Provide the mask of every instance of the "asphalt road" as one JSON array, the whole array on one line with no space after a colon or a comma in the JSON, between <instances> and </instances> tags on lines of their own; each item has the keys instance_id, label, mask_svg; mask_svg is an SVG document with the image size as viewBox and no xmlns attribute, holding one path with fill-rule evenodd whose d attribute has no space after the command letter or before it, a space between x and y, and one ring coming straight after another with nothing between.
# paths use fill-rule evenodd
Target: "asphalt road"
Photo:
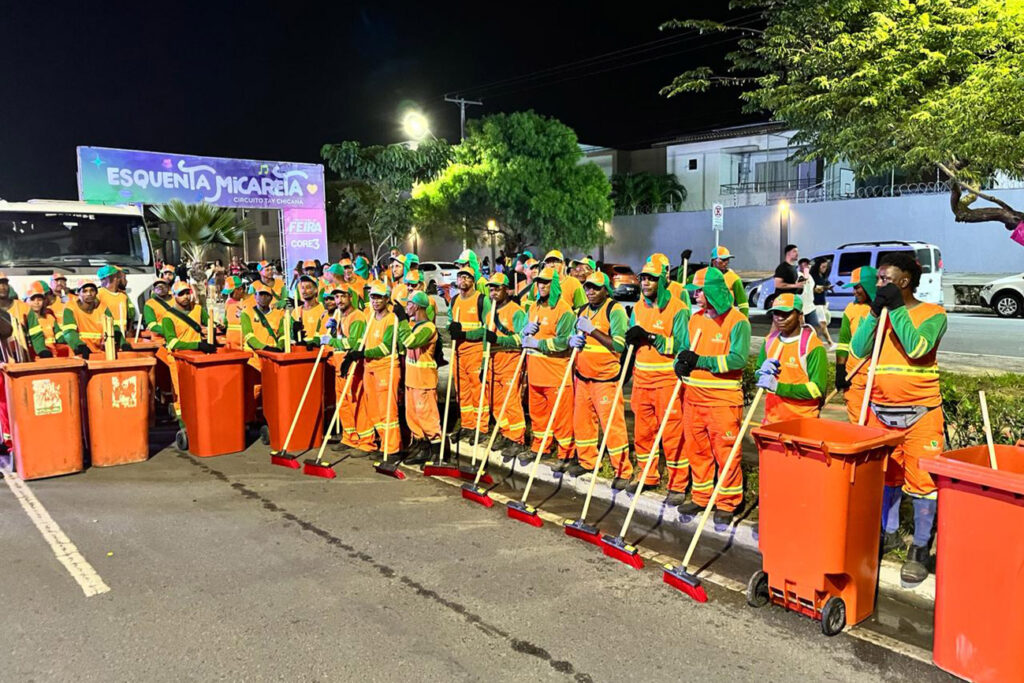
<instances>
[{"instance_id":1,"label":"asphalt road","mask_svg":"<svg viewBox=\"0 0 1024 683\"><path fill-rule=\"evenodd\" d=\"M27 484L111 591L86 598L7 488L0 484L0 543L5 563L0 618L6 652L0 675L4 680L270 680L529 680L947 680L936 668L844 633L827 640L813 621L776 609L750 610L737 593L710 585L710 602L702 606L661 583L660 571L633 571L549 525L539 530L507 519L500 507L488 510L464 501L452 485L416 476L400 481L375 475L366 459L345 461L335 481L321 480L270 465L264 446L254 446L246 453L203 460L165 449L148 462Z\"/></svg>"}]
</instances>

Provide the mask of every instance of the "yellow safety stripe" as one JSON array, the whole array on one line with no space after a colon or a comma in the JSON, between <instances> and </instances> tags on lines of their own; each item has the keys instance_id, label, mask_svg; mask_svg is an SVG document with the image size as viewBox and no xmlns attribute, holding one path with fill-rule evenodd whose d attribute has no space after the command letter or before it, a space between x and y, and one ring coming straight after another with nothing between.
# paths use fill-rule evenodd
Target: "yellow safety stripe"
<instances>
[{"instance_id":1,"label":"yellow safety stripe","mask_svg":"<svg viewBox=\"0 0 1024 683\"><path fill-rule=\"evenodd\" d=\"M460 323L462 328L465 331L481 329L482 325L480 322L463 322L465 323Z\"/></svg>"},{"instance_id":2,"label":"yellow safety stripe","mask_svg":"<svg viewBox=\"0 0 1024 683\"><path fill-rule=\"evenodd\" d=\"M362 437L366 437L370 436L374 433L375 429L371 428L371 429L365 431L361 431L357 432L358 436Z\"/></svg>"},{"instance_id":3,"label":"yellow safety stripe","mask_svg":"<svg viewBox=\"0 0 1024 683\"><path fill-rule=\"evenodd\" d=\"M927 351L928 345L928 341L925 337L921 337L918 342L914 349L908 354L912 358L919 358L925 355Z\"/></svg>"},{"instance_id":4,"label":"yellow safety stripe","mask_svg":"<svg viewBox=\"0 0 1024 683\"><path fill-rule=\"evenodd\" d=\"M669 361L658 363L651 363L636 361L635 368L640 370L656 372L671 371L673 370L673 362Z\"/></svg>"},{"instance_id":5,"label":"yellow safety stripe","mask_svg":"<svg viewBox=\"0 0 1024 683\"><path fill-rule=\"evenodd\" d=\"M563 440L564 439L560 439L556 438L560 446L568 446L572 444L573 442L573 438L569 437Z\"/></svg>"},{"instance_id":6,"label":"yellow safety stripe","mask_svg":"<svg viewBox=\"0 0 1024 683\"><path fill-rule=\"evenodd\" d=\"M609 350L604 346L596 342L591 344L588 337L588 341L585 346L581 349L580 353L591 353L609 355L618 355Z\"/></svg>"},{"instance_id":7,"label":"yellow safety stripe","mask_svg":"<svg viewBox=\"0 0 1024 683\"><path fill-rule=\"evenodd\" d=\"M925 367L916 367L905 365L879 365L876 369L876 375L912 375L933 378L939 377L939 370L937 365Z\"/></svg>"},{"instance_id":8,"label":"yellow safety stripe","mask_svg":"<svg viewBox=\"0 0 1024 683\"><path fill-rule=\"evenodd\" d=\"M841 343L837 345L836 350L837 353L849 353L851 350L850 344L846 343Z\"/></svg>"},{"instance_id":9,"label":"yellow safety stripe","mask_svg":"<svg viewBox=\"0 0 1024 683\"><path fill-rule=\"evenodd\" d=\"M727 364L727 356L715 356L715 361L717 365L719 373L725 373L729 371Z\"/></svg>"},{"instance_id":10,"label":"yellow safety stripe","mask_svg":"<svg viewBox=\"0 0 1024 683\"><path fill-rule=\"evenodd\" d=\"M714 481L702 482L692 481L692 489L695 491L703 491L712 490L714 487Z\"/></svg>"},{"instance_id":11,"label":"yellow safety stripe","mask_svg":"<svg viewBox=\"0 0 1024 683\"><path fill-rule=\"evenodd\" d=\"M598 439L596 438L592 440L585 440L577 439L576 442L577 446L596 446L598 443Z\"/></svg>"},{"instance_id":12,"label":"yellow safety stripe","mask_svg":"<svg viewBox=\"0 0 1024 683\"><path fill-rule=\"evenodd\" d=\"M695 378L691 376L683 378L683 383L688 386L703 388L741 389L741 382L737 380L711 379Z\"/></svg>"},{"instance_id":13,"label":"yellow safety stripe","mask_svg":"<svg viewBox=\"0 0 1024 683\"><path fill-rule=\"evenodd\" d=\"M804 384L806 388L813 398L820 399L822 396L821 392L819 388L814 382L808 382Z\"/></svg>"},{"instance_id":14,"label":"yellow safety stripe","mask_svg":"<svg viewBox=\"0 0 1024 683\"><path fill-rule=\"evenodd\" d=\"M607 452L612 456L620 454L628 449L628 443L620 447L614 448L608 447Z\"/></svg>"},{"instance_id":15,"label":"yellow safety stripe","mask_svg":"<svg viewBox=\"0 0 1024 683\"><path fill-rule=\"evenodd\" d=\"M244 340L245 342L249 342L251 340L256 338L256 335L253 333L249 333L245 335Z\"/></svg>"},{"instance_id":16,"label":"yellow safety stripe","mask_svg":"<svg viewBox=\"0 0 1024 683\"><path fill-rule=\"evenodd\" d=\"M664 355L674 355L675 349L675 340L673 336L665 336Z\"/></svg>"},{"instance_id":17,"label":"yellow safety stripe","mask_svg":"<svg viewBox=\"0 0 1024 683\"><path fill-rule=\"evenodd\" d=\"M412 367L428 369L436 369L437 365L435 361L431 359L425 360L413 360L407 357L406 361L408 366Z\"/></svg>"},{"instance_id":18,"label":"yellow safety stripe","mask_svg":"<svg viewBox=\"0 0 1024 683\"><path fill-rule=\"evenodd\" d=\"M670 469L685 469L689 467L689 459L674 462L668 461L666 463L666 467Z\"/></svg>"},{"instance_id":19,"label":"yellow safety stripe","mask_svg":"<svg viewBox=\"0 0 1024 683\"><path fill-rule=\"evenodd\" d=\"M151 331L154 330L159 327L163 327L161 323L157 321L151 321L146 327L146 329Z\"/></svg>"},{"instance_id":20,"label":"yellow safety stripe","mask_svg":"<svg viewBox=\"0 0 1024 683\"><path fill-rule=\"evenodd\" d=\"M28 329L28 335L33 335L40 334L42 331L42 327L39 325L33 327Z\"/></svg>"},{"instance_id":21,"label":"yellow safety stripe","mask_svg":"<svg viewBox=\"0 0 1024 683\"><path fill-rule=\"evenodd\" d=\"M102 333L96 332L81 332L78 336L82 339L95 339L97 340L102 338Z\"/></svg>"},{"instance_id":22,"label":"yellow safety stripe","mask_svg":"<svg viewBox=\"0 0 1024 683\"><path fill-rule=\"evenodd\" d=\"M723 494L742 494L743 490L743 486L742 485L735 487L725 487L721 488L720 493Z\"/></svg>"},{"instance_id":23,"label":"yellow safety stripe","mask_svg":"<svg viewBox=\"0 0 1024 683\"><path fill-rule=\"evenodd\" d=\"M172 350L179 344L179 340L176 338L172 338L167 344L167 348L168 350Z\"/></svg>"},{"instance_id":24,"label":"yellow safety stripe","mask_svg":"<svg viewBox=\"0 0 1024 683\"><path fill-rule=\"evenodd\" d=\"M241 329L241 325L239 324L231 324L227 325L227 330L232 331L240 331Z\"/></svg>"},{"instance_id":25,"label":"yellow safety stripe","mask_svg":"<svg viewBox=\"0 0 1024 683\"><path fill-rule=\"evenodd\" d=\"M399 424L398 420L391 422L387 422L375 423L375 427L377 430L384 429L388 429L397 428Z\"/></svg>"}]
</instances>

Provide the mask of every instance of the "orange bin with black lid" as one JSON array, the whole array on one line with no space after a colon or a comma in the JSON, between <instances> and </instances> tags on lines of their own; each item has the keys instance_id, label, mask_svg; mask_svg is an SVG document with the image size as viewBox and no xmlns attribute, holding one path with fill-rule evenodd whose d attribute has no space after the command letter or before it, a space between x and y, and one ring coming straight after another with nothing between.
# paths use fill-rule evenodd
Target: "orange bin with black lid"
<instances>
[{"instance_id":1,"label":"orange bin with black lid","mask_svg":"<svg viewBox=\"0 0 1024 683\"><path fill-rule=\"evenodd\" d=\"M249 353L221 348L215 354L207 354L197 351L176 351L172 354L177 361L181 414L185 427L184 435L180 431L176 441L178 447L200 457L207 457L239 452L245 449L244 396L245 384L244 369L250 357Z\"/></svg>"},{"instance_id":2,"label":"orange bin with black lid","mask_svg":"<svg viewBox=\"0 0 1024 683\"><path fill-rule=\"evenodd\" d=\"M263 414L269 429L271 451L281 451L316 360L318 353L296 345L290 353L257 351L261 361ZM313 375L311 384L287 449L293 452L301 452L321 445L323 434L323 384L324 374L319 367ZM320 365L325 366L329 349L321 360Z\"/></svg>"}]
</instances>

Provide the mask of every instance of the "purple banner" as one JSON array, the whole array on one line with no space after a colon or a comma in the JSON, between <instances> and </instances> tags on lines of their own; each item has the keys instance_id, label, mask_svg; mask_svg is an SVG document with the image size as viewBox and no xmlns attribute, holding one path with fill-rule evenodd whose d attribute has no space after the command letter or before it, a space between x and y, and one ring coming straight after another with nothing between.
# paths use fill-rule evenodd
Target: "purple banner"
<instances>
[{"instance_id":1,"label":"purple banner","mask_svg":"<svg viewBox=\"0 0 1024 683\"><path fill-rule=\"evenodd\" d=\"M326 215L324 209L293 209L289 208L282 211L282 224L284 251L282 255L282 264L286 273L298 262L308 260L320 260L322 264L327 262L328 254Z\"/></svg>"}]
</instances>

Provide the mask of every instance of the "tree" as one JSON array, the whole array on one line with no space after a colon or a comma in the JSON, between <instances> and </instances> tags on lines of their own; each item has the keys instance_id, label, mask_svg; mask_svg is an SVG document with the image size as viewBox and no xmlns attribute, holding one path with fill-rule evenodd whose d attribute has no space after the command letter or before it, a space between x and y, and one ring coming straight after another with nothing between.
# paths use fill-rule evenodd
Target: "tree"
<instances>
[{"instance_id":1,"label":"tree","mask_svg":"<svg viewBox=\"0 0 1024 683\"><path fill-rule=\"evenodd\" d=\"M687 195L685 188L674 174L652 174L647 172L614 174L611 179L612 198L616 215L657 213L667 209L671 211L678 211Z\"/></svg>"},{"instance_id":2,"label":"tree","mask_svg":"<svg viewBox=\"0 0 1024 683\"><path fill-rule=\"evenodd\" d=\"M171 200L168 204L153 206L150 210L153 216L161 222L175 226L179 244L186 260L202 264L209 249L218 246L237 246L243 232L250 226L249 220L239 220L234 209L218 207L207 203L187 204L179 200Z\"/></svg>"},{"instance_id":3,"label":"tree","mask_svg":"<svg viewBox=\"0 0 1024 683\"><path fill-rule=\"evenodd\" d=\"M488 116L468 123L466 139L455 150L453 163L435 180L414 189L415 222L425 234L452 234L473 242L491 219L503 237L506 252L518 252L528 245L556 245L589 249L608 240L603 224L611 218L610 183L596 164L585 163L574 131L559 121L529 111Z\"/></svg>"},{"instance_id":4,"label":"tree","mask_svg":"<svg viewBox=\"0 0 1024 683\"><path fill-rule=\"evenodd\" d=\"M662 93L669 95L705 90L712 85L741 86L747 111L766 111L799 131L794 141L803 145L802 160L848 158L859 174L871 175L899 167L913 173L937 167L949 178L951 209L957 222L974 223L996 221L1013 230L1024 218L1024 213L980 189L999 172L1018 180L1024 175L1024 150L1019 79L1024 70L1024 2L1014 0L732 0L731 9L754 10L760 17L759 28L689 20L668 22L663 28L683 27L739 33L738 48L727 56L729 71L723 76L704 66L679 75ZM980 197L995 206L972 207Z\"/></svg>"},{"instance_id":5,"label":"tree","mask_svg":"<svg viewBox=\"0 0 1024 683\"><path fill-rule=\"evenodd\" d=\"M366 243L375 262L384 250L406 237L412 226L412 211L409 201L414 184L431 180L450 162L452 149L445 141L436 139L420 143L416 148L401 144L364 147L353 141L323 145L321 155L342 181L329 183L329 203L333 216L328 225L330 239L350 243Z\"/></svg>"}]
</instances>

